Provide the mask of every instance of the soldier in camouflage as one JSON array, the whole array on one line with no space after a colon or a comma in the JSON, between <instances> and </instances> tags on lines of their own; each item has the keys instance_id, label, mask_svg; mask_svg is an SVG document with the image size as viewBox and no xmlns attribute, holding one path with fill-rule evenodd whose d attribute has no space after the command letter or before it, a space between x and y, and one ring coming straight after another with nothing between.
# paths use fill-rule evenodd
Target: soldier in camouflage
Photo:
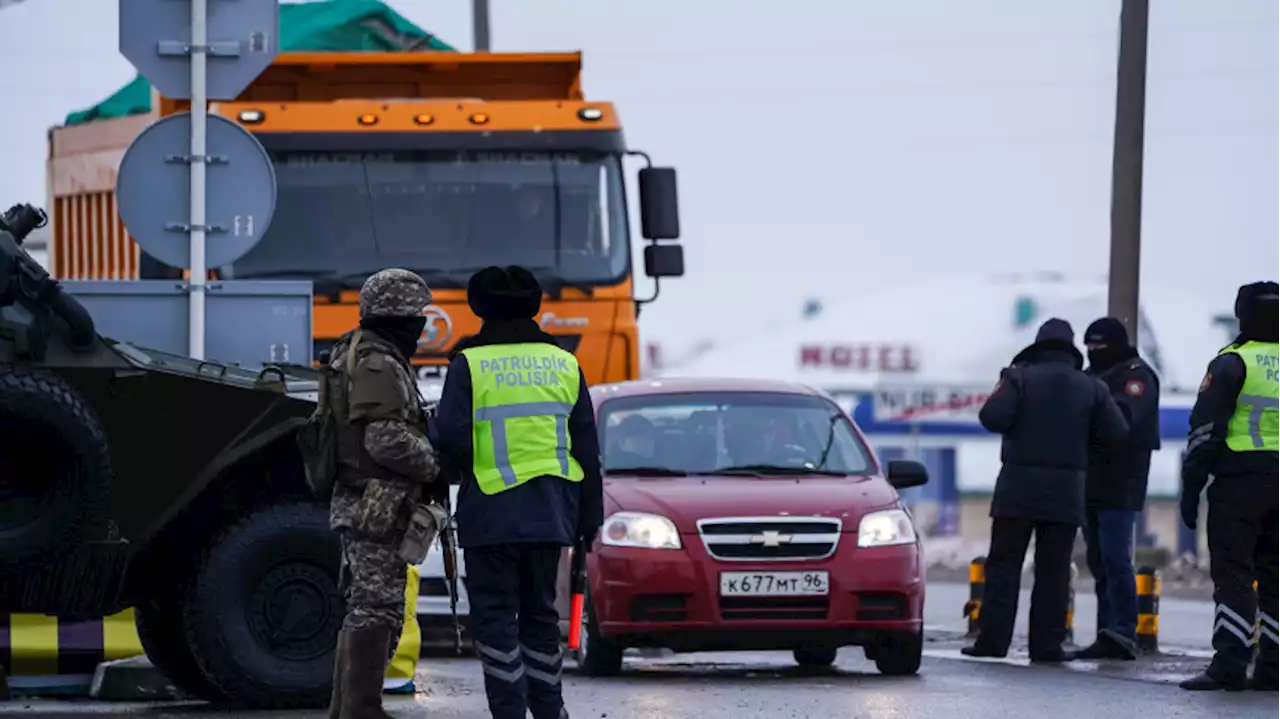
<instances>
[{"instance_id":1,"label":"soldier in camouflage","mask_svg":"<svg viewBox=\"0 0 1280 719\"><path fill-rule=\"evenodd\" d=\"M414 505L435 488L428 488L439 474L434 451L427 439L420 399L409 358L414 354L426 320L423 312L433 298L423 278L405 269L386 269L369 277L359 295L360 326L338 340L331 354L330 366L348 379L348 415L339 418L338 473L331 502L330 526L342 536L341 586L347 605L335 666L334 691L329 713L330 719L388 719L381 705L383 679L388 661L402 631L407 564L398 554Z\"/></svg>"}]
</instances>

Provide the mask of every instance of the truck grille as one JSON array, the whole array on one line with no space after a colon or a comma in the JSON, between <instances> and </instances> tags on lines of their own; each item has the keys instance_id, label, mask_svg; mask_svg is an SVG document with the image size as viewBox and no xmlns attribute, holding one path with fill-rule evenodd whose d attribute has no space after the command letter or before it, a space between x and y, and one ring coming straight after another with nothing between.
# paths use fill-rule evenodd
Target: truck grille
<instances>
[{"instance_id":1,"label":"truck grille","mask_svg":"<svg viewBox=\"0 0 1280 719\"><path fill-rule=\"evenodd\" d=\"M757 517L753 518L721 518L700 520L697 524L700 536L708 553L714 558L727 561L785 561L825 559L835 553L843 524L840 519L813 517Z\"/></svg>"}]
</instances>

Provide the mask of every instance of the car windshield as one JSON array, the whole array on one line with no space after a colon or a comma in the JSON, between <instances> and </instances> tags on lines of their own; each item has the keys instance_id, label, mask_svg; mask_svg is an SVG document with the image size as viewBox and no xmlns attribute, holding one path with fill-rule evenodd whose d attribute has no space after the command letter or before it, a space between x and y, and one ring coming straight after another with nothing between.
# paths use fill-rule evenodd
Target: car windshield
<instances>
[{"instance_id":1,"label":"car windshield","mask_svg":"<svg viewBox=\"0 0 1280 719\"><path fill-rule=\"evenodd\" d=\"M802 475L865 474L875 471L871 456L850 421L836 405L823 397L796 394L747 392L692 393L621 397L602 402L598 423L606 473L654 475L737 473Z\"/></svg>"},{"instance_id":2,"label":"car windshield","mask_svg":"<svg viewBox=\"0 0 1280 719\"><path fill-rule=\"evenodd\" d=\"M434 284L463 286L472 272L488 265L520 264L555 280L580 286L621 281L630 263L620 159L615 155L597 153L437 151L433 152L272 152L278 187L276 215L261 241L241 259L220 271L225 279L322 278L357 288L367 275L386 267L405 267L424 273Z\"/></svg>"}]
</instances>

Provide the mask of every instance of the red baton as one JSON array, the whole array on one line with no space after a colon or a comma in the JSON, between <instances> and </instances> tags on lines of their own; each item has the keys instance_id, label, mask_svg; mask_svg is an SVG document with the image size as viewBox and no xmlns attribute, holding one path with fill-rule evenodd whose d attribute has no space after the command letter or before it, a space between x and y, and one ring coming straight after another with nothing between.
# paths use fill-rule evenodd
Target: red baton
<instances>
[{"instance_id":1,"label":"red baton","mask_svg":"<svg viewBox=\"0 0 1280 719\"><path fill-rule=\"evenodd\" d=\"M582 539L577 539L572 548L570 575L571 610L568 645L571 650L580 650L585 586L585 561L587 553Z\"/></svg>"}]
</instances>

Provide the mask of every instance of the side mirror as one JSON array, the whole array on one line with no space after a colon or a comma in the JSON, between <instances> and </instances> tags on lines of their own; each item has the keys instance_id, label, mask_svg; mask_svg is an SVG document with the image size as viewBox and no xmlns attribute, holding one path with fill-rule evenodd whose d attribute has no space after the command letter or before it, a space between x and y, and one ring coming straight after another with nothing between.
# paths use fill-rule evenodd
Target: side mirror
<instances>
[{"instance_id":1,"label":"side mirror","mask_svg":"<svg viewBox=\"0 0 1280 719\"><path fill-rule=\"evenodd\" d=\"M919 462L904 460L893 460L888 463L886 476L890 485L899 490L923 485L928 482L928 472L925 466Z\"/></svg>"},{"instance_id":2,"label":"side mirror","mask_svg":"<svg viewBox=\"0 0 1280 719\"><path fill-rule=\"evenodd\" d=\"M683 248L679 245L655 245L644 247L644 265L646 275L654 278L669 277L681 277L684 273L684 267Z\"/></svg>"},{"instance_id":3,"label":"side mirror","mask_svg":"<svg viewBox=\"0 0 1280 719\"><path fill-rule=\"evenodd\" d=\"M640 170L638 174L641 211L641 226L643 238L651 240L669 240L678 239L680 234L676 174L675 168L648 167Z\"/></svg>"}]
</instances>

